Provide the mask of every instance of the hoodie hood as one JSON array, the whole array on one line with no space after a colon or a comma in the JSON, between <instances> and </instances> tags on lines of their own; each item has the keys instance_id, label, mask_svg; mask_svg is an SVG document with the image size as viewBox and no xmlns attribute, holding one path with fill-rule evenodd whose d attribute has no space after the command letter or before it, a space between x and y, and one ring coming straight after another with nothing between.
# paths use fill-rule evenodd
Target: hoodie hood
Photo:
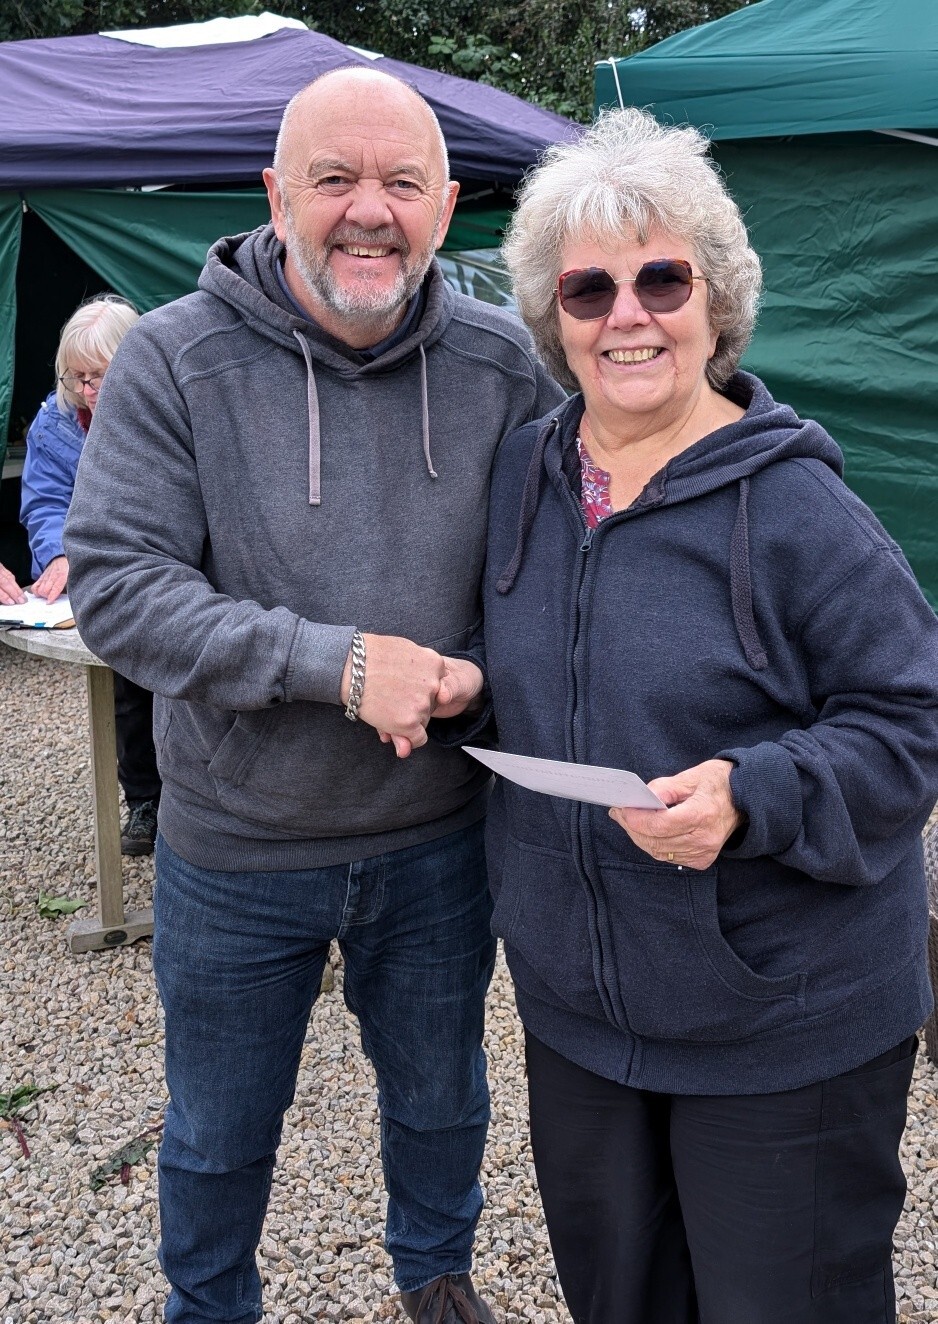
<instances>
[{"instance_id":1,"label":"hoodie hood","mask_svg":"<svg viewBox=\"0 0 938 1324\"><path fill-rule=\"evenodd\" d=\"M420 360L421 446L423 461L431 478L437 478L431 455L431 434L428 404L426 351L443 335L453 316L455 296L435 262L431 264L422 287L422 311L408 334L376 358L369 358L287 307L277 274L277 264L282 264L286 249L276 236L272 223L250 233L219 239L210 249L198 286L231 306L252 329L303 357L307 372L307 397L309 472L309 501L311 505L321 504L321 436L316 371L322 369L352 380L361 379L365 390L367 379L388 373L416 355Z\"/></svg>"},{"instance_id":2,"label":"hoodie hood","mask_svg":"<svg viewBox=\"0 0 938 1324\"><path fill-rule=\"evenodd\" d=\"M757 670L767 666L767 658L756 629L753 609L749 552L748 480L756 473L779 461L800 458L821 461L840 478L843 472L843 453L826 431L815 420L803 420L788 406L776 402L759 378L739 370L727 385L725 395L746 410L742 419L710 433L673 458L653 476L627 513L634 514L656 507L676 505L730 485L739 486L737 514L731 540L729 570L734 621L749 663ZM522 563L525 546L536 514L543 478L579 493L579 461L575 442L585 407L583 396L577 393L544 421L528 466L519 512L518 533L513 556L495 584L500 594L510 593Z\"/></svg>"}]
</instances>

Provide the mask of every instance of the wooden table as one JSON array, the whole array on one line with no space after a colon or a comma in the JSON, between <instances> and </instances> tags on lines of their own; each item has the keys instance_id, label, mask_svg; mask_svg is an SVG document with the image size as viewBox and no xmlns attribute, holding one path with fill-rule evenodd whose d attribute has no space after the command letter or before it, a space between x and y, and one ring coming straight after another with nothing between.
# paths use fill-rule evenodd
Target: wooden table
<instances>
[{"instance_id":1,"label":"wooden table","mask_svg":"<svg viewBox=\"0 0 938 1324\"><path fill-rule=\"evenodd\" d=\"M91 753L95 853L97 888L97 917L72 921L68 930L68 946L73 953L126 945L153 933L153 909L125 912L124 907L116 746L113 671L85 647L76 629L0 630L0 640L31 655L83 666L86 675Z\"/></svg>"}]
</instances>

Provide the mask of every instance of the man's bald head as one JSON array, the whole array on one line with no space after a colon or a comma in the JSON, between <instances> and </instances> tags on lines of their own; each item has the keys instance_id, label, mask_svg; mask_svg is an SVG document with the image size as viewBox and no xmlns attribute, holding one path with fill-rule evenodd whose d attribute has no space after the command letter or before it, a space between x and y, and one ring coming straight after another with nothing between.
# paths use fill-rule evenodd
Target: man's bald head
<instances>
[{"instance_id":1,"label":"man's bald head","mask_svg":"<svg viewBox=\"0 0 938 1324\"><path fill-rule=\"evenodd\" d=\"M379 92L381 101L397 102L424 123L438 146L444 183L449 181L449 163L447 145L436 115L424 97L414 88L401 80L373 68L355 66L326 72L296 93L286 106L277 137L273 162L274 171L282 179L286 158L297 145L295 139L305 135L315 123L317 109L325 100L334 106L336 97L347 101L351 110L366 109L378 118L379 113L374 101L374 93Z\"/></svg>"},{"instance_id":2,"label":"man's bald head","mask_svg":"<svg viewBox=\"0 0 938 1324\"><path fill-rule=\"evenodd\" d=\"M445 235L455 204L459 184L449 181L446 148L437 119L424 99L410 86L375 69L354 67L325 74L296 94L285 111L273 167L264 171L274 229L285 248L284 275L294 298L330 333L354 347L377 344L400 322L411 298L418 290Z\"/></svg>"}]
</instances>

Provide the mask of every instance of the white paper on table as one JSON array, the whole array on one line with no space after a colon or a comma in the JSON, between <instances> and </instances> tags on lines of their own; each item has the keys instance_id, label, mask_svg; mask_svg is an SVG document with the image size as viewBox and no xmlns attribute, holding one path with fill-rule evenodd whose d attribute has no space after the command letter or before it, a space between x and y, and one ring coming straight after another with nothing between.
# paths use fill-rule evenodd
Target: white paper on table
<instances>
[{"instance_id":1,"label":"white paper on table","mask_svg":"<svg viewBox=\"0 0 938 1324\"><path fill-rule=\"evenodd\" d=\"M67 596L61 597L51 604L47 603L44 599L26 591L26 603L0 606L0 622L11 621L29 628L49 628L64 621L72 619L72 610Z\"/></svg>"},{"instance_id":2,"label":"white paper on table","mask_svg":"<svg viewBox=\"0 0 938 1324\"><path fill-rule=\"evenodd\" d=\"M624 770L492 751L464 745L463 750L495 772L528 789L541 793L609 807L627 807L661 809L666 807L635 773Z\"/></svg>"}]
</instances>

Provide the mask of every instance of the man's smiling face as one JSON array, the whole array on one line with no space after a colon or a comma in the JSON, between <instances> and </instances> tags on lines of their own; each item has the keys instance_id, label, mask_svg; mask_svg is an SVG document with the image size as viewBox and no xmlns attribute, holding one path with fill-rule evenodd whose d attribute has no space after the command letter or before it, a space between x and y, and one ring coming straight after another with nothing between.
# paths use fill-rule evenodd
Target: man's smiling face
<instances>
[{"instance_id":1,"label":"man's smiling face","mask_svg":"<svg viewBox=\"0 0 938 1324\"><path fill-rule=\"evenodd\" d=\"M286 277L296 297L328 331L351 344L373 344L394 329L423 278L450 220L458 186L448 183L439 134L428 107L404 85L385 77L345 70L317 82L294 109L283 138L278 171L264 171L275 228L287 251Z\"/></svg>"}]
</instances>

